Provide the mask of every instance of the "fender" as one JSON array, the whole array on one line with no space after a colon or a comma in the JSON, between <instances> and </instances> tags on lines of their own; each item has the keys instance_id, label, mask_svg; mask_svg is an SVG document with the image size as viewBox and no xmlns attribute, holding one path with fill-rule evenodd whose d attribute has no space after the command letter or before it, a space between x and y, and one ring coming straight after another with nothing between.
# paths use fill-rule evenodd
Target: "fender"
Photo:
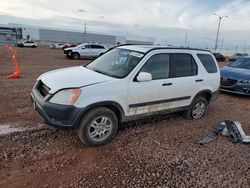
<instances>
[{"instance_id":1,"label":"fender","mask_svg":"<svg viewBox=\"0 0 250 188\"><path fill-rule=\"evenodd\" d=\"M78 125L81 119L84 115L85 114L92 109L99 107L106 107L114 111L116 112L114 113L118 113L119 117L118 115L118 119L121 123L125 118L125 114L123 109L121 105L118 103L114 101L101 101L103 102L99 102L91 104L83 108L82 109L78 116L77 121L76 119L75 126L77 126Z\"/></svg>"},{"instance_id":2,"label":"fender","mask_svg":"<svg viewBox=\"0 0 250 188\"><path fill-rule=\"evenodd\" d=\"M213 92L210 90L203 90L199 92L194 96L194 97L192 101L193 104L193 102L197 97L202 95L203 94L208 94L209 96L207 97L210 97L205 99L208 99L208 103L210 103L213 96Z\"/></svg>"}]
</instances>

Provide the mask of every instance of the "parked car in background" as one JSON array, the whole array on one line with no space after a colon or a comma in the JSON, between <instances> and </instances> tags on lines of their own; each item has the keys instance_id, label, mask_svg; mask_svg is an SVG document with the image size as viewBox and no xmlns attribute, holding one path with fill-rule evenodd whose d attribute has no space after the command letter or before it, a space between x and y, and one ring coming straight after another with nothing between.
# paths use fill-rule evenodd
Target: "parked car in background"
<instances>
[{"instance_id":1,"label":"parked car in background","mask_svg":"<svg viewBox=\"0 0 250 188\"><path fill-rule=\"evenodd\" d=\"M51 43L50 48L53 49L63 49L61 48L65 45L62 43Z\"/></svg>"},{"instance_id":2,"label":"parked car in background","mask_svg":"<svg viewBox=\"0 0 250 188\"><path fill-rule=\"evenodd\" d=\"M230 57L229 58L230 61L235 61L239 59L240 58L248 56L248 54L246 53L236 53L234 54Z\"/></svg>"},{"instance_id":3,"label":"parked car in background","mask_svg":"<svg viewBox=\"0 0 250 188\"><path fill-rule=\"evenodd\" d=\"M107 51L107 49L104 45L100 45L85 43L84 43L72 48L68 48L64 49L64 55L68 58L74 59L78 59L82 57L91 57L93 58L101 56L103 54Z\"/></svg>"},{"instance_id":4,"label":"parked car in background","mask_svg":"<svg viewBox=\"0 0 250 188\"><path fill-rule=\"evenodd\" d=\"M221 71L221 86L220 90L222 91L239 94L245 95L249 95L250 97L250 57L243 57L230 64L229 65L222 68Z\"/></svg>"},{"instance_id":5,"label":"parked car in background","mask_svg":"<svg viewBox=\"0 0 250 188\"><path fill-rule=\"evenodd\" d=\"M38 47L37 43L36 43L33 41L21 41L23 42L18 42L17 45L19 47L29 47L34 48Z\"/></svg>"},{"instance_id":6,"label":"parked car in background","mask_svg":"<svg viewBox=\"0 0 250 188\"><path fill-rule=\"evenodd\" d=\"M213 53L213 54L218 62L220 61L224 61L227 59L220 53Z\"/></svg>"},{"instance_id":7,"label":"parked car in background","mask_svg":"<svg viewBox=\"0 0 250 188\"><path fill-rule=\"evenodd\" d=\"M210 51L185 48L157 47L134 45L128 45L114 48L92 62L85 67L80 66L51 71L42 75L38 78L31 95L35 108L43 118L47 124L59 127L67 127L76 128L78 133L79 139L85 144L91 146L99 146L106 143L112 139L116 133L119 125L123 122L140 119L154 115L165 114L173 112L182 111L185 118L190 119L199 119L203 117L210 102L214 100L217 96L220 84L220 74L218 65L214 57ZM85 49L94 45L82 44L78 48ZM77 50L72 50L72 53L78 53Z\"/></svg>"},{"instance_id":8,"label":"parked car in background","mask_svg":"<svg viewBox=\"0 0 250 188\"><path fill-rule=\"evenodd\" d=\"M63 50L67 48L72 48L78 46L75 44L66 43L68 44L64 44L61 48Z\"/></svg>"}]
</instances>

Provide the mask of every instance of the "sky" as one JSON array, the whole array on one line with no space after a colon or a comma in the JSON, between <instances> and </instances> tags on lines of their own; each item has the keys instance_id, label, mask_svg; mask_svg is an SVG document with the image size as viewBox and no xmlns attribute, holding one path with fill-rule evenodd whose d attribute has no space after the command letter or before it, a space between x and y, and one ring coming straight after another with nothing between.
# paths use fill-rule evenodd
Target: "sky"
<instances>
[{"instance_id":1,"label":"sky","mask_svg":"<svg viewBox=\"0 0 250 188\"><path fill-rule=\"evenodd\" d=\"M218 17L213 14L228 15L228 18L222 18L218 47L234 49L237 48L250 48L250 0L181 0L136 0L132 1L126 0L35 0L0 0L0 24L15 23L41 26L46 27L52 27L83 31L84 23L86 23L88 32L111 34L126 36L132 39L139 39L146 36L148 40L153 40L157 43L175 45L185 45L185 43L192 47L213 48L215 43L216 32L218 24Z\"/></svg>"}]
</instances>

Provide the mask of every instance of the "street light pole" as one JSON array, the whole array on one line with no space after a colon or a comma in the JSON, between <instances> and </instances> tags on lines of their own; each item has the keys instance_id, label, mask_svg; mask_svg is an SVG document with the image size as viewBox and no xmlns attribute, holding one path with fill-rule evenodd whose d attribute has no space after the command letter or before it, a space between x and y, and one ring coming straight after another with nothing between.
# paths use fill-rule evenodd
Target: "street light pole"
<instances>
[{"instance_id":1,"label":"street light pole","mask_svg":"<svg viewBox=\"0 0 250 188\"><path fill-rule=\"evenodd\" d=\"M218 39L220 28L222 18L227 17L229 16L223 15L221 16L215 13L214 15L218 16L219 20L217 31L215 44L215 48L214 52L216 52L218 45Z\"/></svg>"}]
</instances>

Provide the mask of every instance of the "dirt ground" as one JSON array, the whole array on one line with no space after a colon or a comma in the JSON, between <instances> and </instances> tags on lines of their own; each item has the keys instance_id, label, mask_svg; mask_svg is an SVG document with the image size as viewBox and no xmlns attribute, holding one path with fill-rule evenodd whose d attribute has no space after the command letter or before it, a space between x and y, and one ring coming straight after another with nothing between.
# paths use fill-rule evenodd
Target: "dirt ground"
<instances>
[{"instance_id":1,"label":"dirt ground","mask_svg":"<svg viewBox=\"0 0 250 188\"><path fill-rule=\"evenodd\" d=\"M210 131L221 122L227 119L241 122L245 131L250 134L250 99L234 95L220 94L217 100L209 106L206 116L200 120L194 121L186 120L179 114L175 114L152 118L127 124L119 130L118 134L112 142L101 147L95 148L88 148L81 144L74 131L64 131L46 126L34 111L30 101L30 93L37 77L46 71L65 67L87 64L87 60L74 61L65 59L61 50L52 50L47 47L40 47L36 49L18 49L18 60L22 73L22 78L12 80L4 78L12 71L11 62L11 55L5 48L0 47L0 126L10 125L12 127L27 127L26 131L0 136L0 187L95 187L117 188L122 187L243 187L250 187L250 145L231 143L230 138L220 137L214 141L204 146L196 145L197 140Z\"/></svg>"}]
</instances>

